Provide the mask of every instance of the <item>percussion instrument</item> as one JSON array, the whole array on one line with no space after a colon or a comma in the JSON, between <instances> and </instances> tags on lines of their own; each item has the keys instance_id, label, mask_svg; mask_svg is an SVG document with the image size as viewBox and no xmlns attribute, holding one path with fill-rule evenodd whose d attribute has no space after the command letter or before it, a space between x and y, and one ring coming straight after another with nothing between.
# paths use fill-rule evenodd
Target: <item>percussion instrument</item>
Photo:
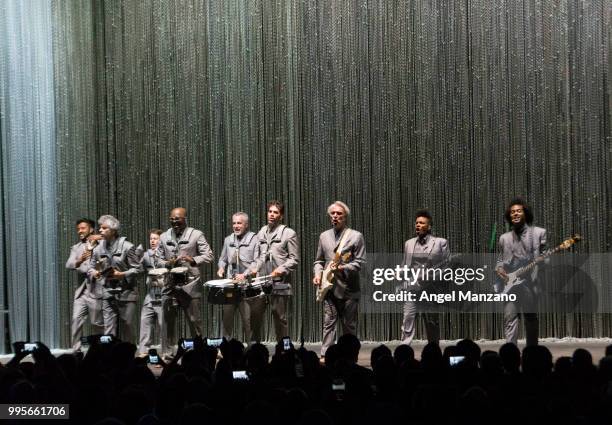
<instances>
[{"instance_id":1,"label":"percussion instrument","mask_svg":"<svg viewBox=\"0 0 612 425\"><path fill-rule=\"evenodd\" d=\"M150 287L157 287L162 288L167 286L169 278L168 269L164 268L156 268L152 269L148 272Z\"/></svg>"},{"instance_id":2,"label":"percussion instrument","mask_svg":"<svg viewBox=\"0 0 612 425\"><path fill-rule=\"evenodd\" d=\"M249 281L245 281L241 282L243 290L243 298L248 299L253 298L270 293L272 288L271 282L271 275L253 278ZM270 289L270 291L266 290Z\"/></svg>"},{"instance_id":3,"label":"percussion instrument","mask_svg":"<svg viewBox=\"0 0 612 425\"><path fill-rule=\"evenodd\" d=\"M232 279L219 279L206 282L205 285L208 289L208 294L207 298L209 303L219 305L232 304L236 304L240 302L242 298L241 287Z\"/></svg>"},{"instance_id":4,"label":"percussion instrument","mask_svg":"<svg viewBox=\"0 0 612 425\"><path fill-rule=\"evenodd\" d=\"M204 284L208 290L208 301L212 304L231 304L238 303L243 299L250 299L264 294L265 284L270 281L270 276L264 276L255 278L250 281L240 281L233 279L220 279L208 281Z\"/></svg>"},{"instance_id":5,"label":"percussion instrument","mask_svg":"<svg viewBox=\"0 0 612 425\"><path fill-rule=\"evenodd\" d=\"M118 285L120 285L120 280L109 277L113 270L112 265L107 256L103 256L103 257L96 261L95 268L99 273L102 280L102 284L105 289L108 293L115 294L122 292L122 287Z\"/></svg>"},{"instance_id":6,"label":"percussion instrument","mask_svg":"<svg viewBox=\"0 0 612 425\"><path fill-rule=\"evenodd\" d=\"M154 269L150 269L148 273L150 289L151 293L154 297L154 302L160 302L162 297L162 292L163 288L167 286L169 282L169 274L168 269L164 268L158 268Z\"/></svg>"},{"instance_id":7,"label":"percussion instrument","mask_svg":"<svg viewBox=\"0 0 612 425\"><path fill-rule=\"evenodd\" d=\"M181 286L185 285L188 281L189 271L189 267L175 267L170 270L171 280L171 284L174 286Z\"/></svg>"}]
</instances>

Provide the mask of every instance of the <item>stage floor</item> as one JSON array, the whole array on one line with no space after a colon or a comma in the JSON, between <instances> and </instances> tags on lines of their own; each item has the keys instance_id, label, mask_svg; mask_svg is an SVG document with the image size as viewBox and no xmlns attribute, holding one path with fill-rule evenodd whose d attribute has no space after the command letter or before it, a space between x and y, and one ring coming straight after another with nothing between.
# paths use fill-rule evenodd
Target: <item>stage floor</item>
<instances>
[{"instance_id":1,"label":"stage floor","mask_svg":"<svg viewBox=\"0 0 612 425\"><path fill-rule=\"evenodd\" d=\"M590 352L596 365L605 354L605 348L612 343L612 338L591 339L565 338L561 339L551 338L540 339L540 344L546 346L551 350L554 361L559 357L568 356L572 356L573 352L578 348L584 348ZM370 355L372 350L381 344L380 342L363 342L358 361L359 364L366 367L370 367ZM482 351L489 350L498 351L505 341L501 340L478 340L477 342ZM427 341L415 340L412 345L415 355L418 359ZM320 344L312 344L308 343L304 346L309 350L320 353ZM383 343L393 351L401 343L398 341L392 341ZM71 353L73 350L61 349L56 349L51 352L57 356L66 353ZM11 354L0 355L0 362L5 364L12 358ZM443 340L440 344L443 350L445 346L457 344L458 340L453 341ZM274 344L268 343L266 345L272 354L274 350ZM525 340L519 340L519 349L524 348ZM32 361L31 357L27 356L23 361Z\"/></svg>"}]
</instances>

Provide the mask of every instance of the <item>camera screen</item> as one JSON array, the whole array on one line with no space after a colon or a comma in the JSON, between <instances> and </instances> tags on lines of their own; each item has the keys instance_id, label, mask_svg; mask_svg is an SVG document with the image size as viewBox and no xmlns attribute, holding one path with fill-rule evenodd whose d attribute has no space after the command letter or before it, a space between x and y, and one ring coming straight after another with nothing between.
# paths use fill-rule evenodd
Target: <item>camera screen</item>
<instances>
[{"instance_id":1,"label":"camera screen","mask_svg":"<svg viewBox=\"0 0 612 425\"><path fill-rule=\"evenodd\" d=\"M284 339L283 337L283 350L285 351L289 351L291 348L291 340L289 337L285 337Z\"/></svg>"},{"instance_id":2,"label":"camera screen","mask_svg":"<svg viewBox=\"0 0 612 425\"><path fill-rule=\"evenodd\" d=\"M112 336L110 335L103 335L101 336L100 337L100 343L110 343L112 340Z\"/></svg>"},{"instance_id":3,"label":"camera screen","mask_svg":"<svg viewBox=\"0 0 612 425\"><path fill-rule=\"evenodd\" d=\"M25 343L24 346L24 351L27 352L32 352L38 348L37 343Z\"/></svg>"},{"instance_id":4,"label":"camera screen","mask_svg":"<svg viewBox=\"0 0 612 425\"><path fill-rule=\"evenodd\" d=\"M249 379L247 374L246 371L242 370L243 371L234 371L232 372L234 381L235 380L247 380Z\"/></svg>"},{"instance_id":5,"label":"camera screen","mask_svg":"<svg viewBox=\"0 0 612 425\"><path fill-rule=\"evenodd\" d=\"M193 349L194 344L193 340L184 340L182 344L183 349L188 350Z\"/></svg>"},{"instance_id":6,"label":"camera screen","mask_svg":"<svg viewBox=\"0 0 612 425\"><path fill-rule=\"evenodd\" d=\"M212 338L207 339L207 345L211 347L218 347L222 344L223 340L223 338Z\"/></svg>"},{"instance_id":7,"label":"camera screen","mask_svg":"<svg viewBox=\"0 0 612 425\"><path fill-rule=\"evenodd\" d=\"M345 391L346 387L345 383L343 380L339 379L334 379L332 383L332 390L335 391Z\"/></svg>"},{"instance_id":8,"label":"camera screen","mask_svg":"<svg viewBox=\"0 0 612 425\"><path fill-rule=\"evenodd\" d=\"M450 356L449 359L449 365L451 366L455 366L462 362L465 358L464 356Z\"/></svg>"},{"instance_id":9,"label":"camera screen","mask_svg":"<svg viewBox=\"0 0 612 425\"><path fill-rule=\"evenodd\" d=\"M159 356L157 355L149 355L149 363L154 364L158 364L159 362Z\"/></svg>"}]
</instances>

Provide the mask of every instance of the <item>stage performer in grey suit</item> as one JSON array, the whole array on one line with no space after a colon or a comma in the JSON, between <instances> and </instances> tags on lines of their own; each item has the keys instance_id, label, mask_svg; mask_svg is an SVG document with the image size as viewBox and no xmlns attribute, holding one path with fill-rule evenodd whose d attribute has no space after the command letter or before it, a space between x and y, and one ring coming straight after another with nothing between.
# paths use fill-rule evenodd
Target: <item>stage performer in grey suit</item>
<instances>
[{"instance_id":1,"label":"stage performer in grey suit","mask_svg":"<svg viewBox=\"0 0 612 425\"><path fill-rule=\"evenodd\" d=\"M415 227L416 237L407 240L404 245L404 257L403 264L413 269L444 268L450 259L450 253L447 240L431 235L432 221L432 215L426 210L418 210L415 215ZM409 300L404 303L404 313L402 329L402 344L411 344L415 334L415 323L417 310L422 310L427 307L432 308L436 306L426 304L422 302ZM428 342L438 343L440 338L438 314L430 312L423 312L426 329L426 335ZM420 278L418 281L408 282L408 290L418 292L427 288L427 282Z\"/></svg>"},{"instance_id":2,"label":"stage performer in grey suit","mask_svg":"<svg viewBox=\"0 0 612 425\"><path fill-rule=\"evenodd\" d=\"M284 214L284 205L279 201L273 200L267 203L267 225L261 228L257 235L260 242L260 255L255 264L250 270L250 275L255 276L258 272L261 276L271 274L273 279L271 293L268 298L270 304L274 322L276 338L279 340L288 335L288 317L287 313L290 296L292 295L291 274L296 271L299 260L299 250L298 239L295 231L285 225L281 224ZM261 337L261 327L263 319L264 309L260 311L251 311L253 339L258 342Z\"/></svg>"},{"instance_id":3,"label":"stage performer in grey suit","mask_svg":"<svg viewBox=\"0 0 612 425\"><path fill-rule=\"evenodd\" d=\"M313 284L320 287L323 278L333 282L333 285L326 294L322 302L324 311L321 356L325 356L328 347L335 343L337 323L339 319L342 326L342 334L351 334L356 335L360 289L359 273L365 261L365 242L361 233L347 226L347 220L350 213L349 207L341 201L336 201L328 207L327 211L333 227L320 235L314 266L314 273Z\"/></svg>"},{"instance_id":4,"label":"stage performer in grey suit","mask_svg":"<svg viewBox=\"0 0 612 425\"><path fill-rule=\"evenodd\" d=\"M496 273L502 280L507 280L507 274L530 262L543 253L546 243L546 229L532 225L534 217L532 210L523 199L517 198L511 201L505 213L505 219L512 226L512 230L503 234L500 238L498 246L499 255L496 267ZM539 266L535 266L531 273L524 276L524 282L510 291L517 295L517 302L507 302L504 307L504 332L507 341L516 344L518 339L519 327L519 312L522 311L525 320L526 342L528 346L538 344L538 328L537 305L539 292L538 281ZM499 285L496 289L501 290L503 285Z\"/></svg>"},{"instance_id":5,"label":"stage performer in grey suit","mask_svg":"<svg viewBox=\"0 0 612 425\"><path fill-rule=\"evenodd\" d=\"M88 274L89 278L97 284L101 284L104 288L102 305L104 324L104 333L118 336L118 322L121 321L124 341L134 342L134 325L136 309L136 303L138 299L137 284L137 275L141 272L140 263L142 252L124 237L119 237L120 221L110 215L102 215L98 221L100 232L103 239L94 250L90 260Z\"/></svg>"},{"instance_id":6,"label":"stage performer in grey suit","mask_svg":"<svg viewBox=\"0 0 612 425\"><path fill-rule=\"evenodd\" d=\"M232 278L242 274L254 265L255 261L259 256L259 240L253 231L249 231L249 216L243 212L236 212L232 217L232 225L233 233L225 238L221 254L218 263L217 275L221 278L225 277ZM251 307L259 311L265 308L265 299L262 293L261 295L243 299L237 304L223 304L223 335L227 340L231 339L235 312L237 308L241 317L244 336L243 341L248 342L252 341L251 320Z\"/></svg>"},{"instance_id":7,"label":"stage performer in grey suit","mask_svg":"<svg viewBox=\"0 0 612 425\"><path fill-rule=\"evenodd\" d=\"M161 255L159 251L160 237L163 231L159 229L151 229L149 232L149 244L150 248L144 253L141 263L143 269L146 277L146 283L147 293L144 300L141 312L140 329L139 354L144 357L148 352L153 342L153 331L157 323L159 335L161 334L163 316L162 311L162 287L156 285L153 278L148 274L151 270L160 268L159 263L161 259Z\"/></svg>"},{"instance_id":8,"label":"stage performer in grey suit","mask_svg":"<svg viewBox=\"0 0 612 425\"><path fill-rule=\"evenodd\" d=\"M187 217L185 208L179 207L172 210L169 217L171 228L162 234L159 248L162 258L160 265L171 268L180 267L186 267L186 274L183 281L178 280L178 275L171 273L170 279L176 283L163 291L162 301L164 320L162 334L162 352L165 357L172 356L172 346L177 344L175 325L177 307L181 308L185 313L192 337L202 336L201 300L202 292L201 272L200 267L205 263L211 263L213 259L213 253L205 237L202 232L191 227L187 227Z\"/></svg>"},{"instance_id":9,"label":"stage performer in grey suit","mask_svg":"<svg viewBox=\"0 0 612 425\"><path fill-rule=\"evenodd\" d=\"M94 233L96 223L92 220L83 218L76 221L76 229L80 241L71 247L70 255L65 266L67 269L76 271L80 284L76 290L74 296L73 313L71 327L71 334L72 346L75 351L81 350L81 339L83 327L88 315L93 328L93 334L103 333L102 302L103 290L101 286L87 279L87 272L89 268L89 261L91 257L93 249L102 238L101 236Z\"/></svg>"}]
</instances>

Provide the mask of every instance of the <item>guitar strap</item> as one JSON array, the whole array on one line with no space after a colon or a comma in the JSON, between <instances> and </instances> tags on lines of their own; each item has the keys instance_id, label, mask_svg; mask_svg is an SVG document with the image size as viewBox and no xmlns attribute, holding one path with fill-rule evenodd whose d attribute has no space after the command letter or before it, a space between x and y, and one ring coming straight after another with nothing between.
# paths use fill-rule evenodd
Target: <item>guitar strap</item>
<instances>
[{"instance_id":1,"label":"guitar strap","mask_svg":"<svg viewBox=\"0 0 612 425\"><path fill-rule=\"evenodd\" d=\"M346 228L343 232L343 233L338 244L335 254L341 254L346 240L351 229L350 228Z\"/></svg>"}]
</instances>

